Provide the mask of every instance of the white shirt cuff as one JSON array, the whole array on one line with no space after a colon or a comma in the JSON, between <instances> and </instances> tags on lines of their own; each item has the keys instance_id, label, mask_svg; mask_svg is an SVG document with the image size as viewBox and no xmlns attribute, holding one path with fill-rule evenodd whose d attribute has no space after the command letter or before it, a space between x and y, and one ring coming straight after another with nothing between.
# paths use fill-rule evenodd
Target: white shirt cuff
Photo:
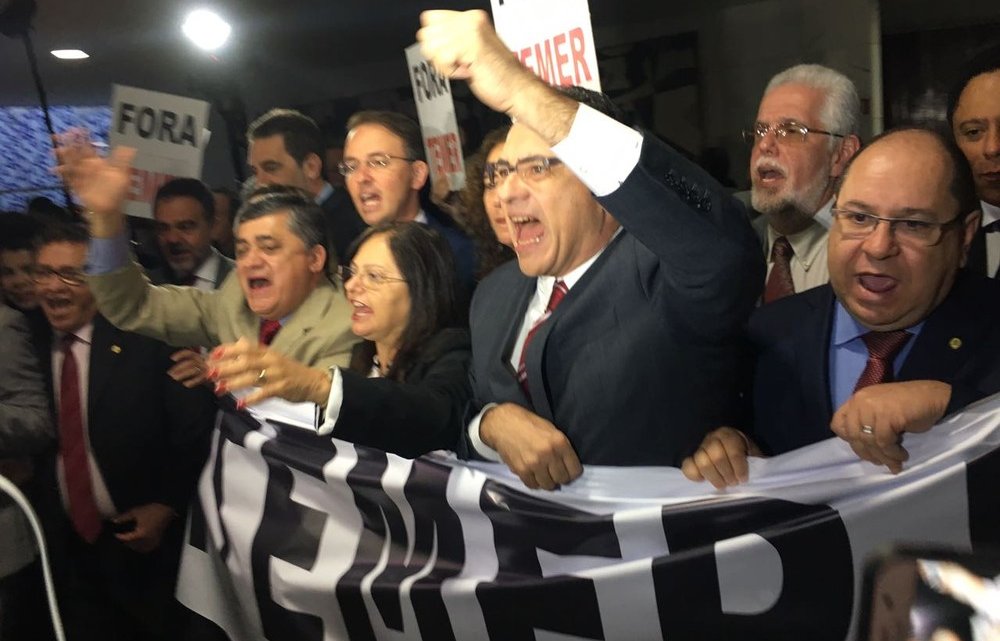
<instances>
[{"instance_id":1,"label":"white shirt cuff","mask_svg":"<svg viewBox=\"0 0 1000 641\"><path fill-rule=\"evenodd\" d=\"M324 420L317 428L318 435L329 435L334 429L341 410L343 398L343 380L340 368L336 366L330 367L331 377L331 384L325 412L322 417Z\"/></svg>"},{"instance_id":2,"label":"white shirt cuff","mask_svg":"<svg viewBox=\"0 0 1000 641\"><path fill-rule=\"evenodd\" d=\"M482 408L478 414L471 419L468 425L468 433L471 444L474 450L487 461L497 462L501 462L501 458L498 453L483 442L479 434L481 421L486 412L497 406L497 403L488 403Z\"/></svg>"},{"instance_id":3,"label":"white shirt cuff","mask_svg":"<svg viewBox=\"0 0 1000 641\"><path fill-rule=\"evenodd\" d=\"M581 103L567 137L552 147L552 151L565 163L596 196L605 196L617 190L638 163L641 152L643 137L639 132ZM594 141L600 141L598 146Z\"/></svg>"}]
</instances>

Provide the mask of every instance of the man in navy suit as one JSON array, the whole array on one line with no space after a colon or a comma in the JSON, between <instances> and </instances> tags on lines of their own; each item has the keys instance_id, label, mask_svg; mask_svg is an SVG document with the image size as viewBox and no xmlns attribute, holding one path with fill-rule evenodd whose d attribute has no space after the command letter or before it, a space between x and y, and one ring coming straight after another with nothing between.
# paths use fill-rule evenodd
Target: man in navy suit
<instances>
[{"instance_id":1,"label":"man in navy suit","mask_svg":"<svg viewBox=\"0 0 1000 641\"><path fill-rule=\"evenodd\" d=\"M53 329L51 345L38 346L42 364L48 374L58 430L58 454L47 459L44 472L39 475L41 500L54 561L60 574L61 607L73 639L173 639L178 607L173 596L185 512L207 453L215 406L209 389L186 389L167 375L171 350L160 342L115 328L97 313L96 303L83 274L89 240L86 229L78 226L52 226L43 233L35 274L41 306Z\"/></svg>"},{"instance_id":2,"label":"man in navy suit","mask_svg":"<svg viewBox=\"0 0 1000 641\"><path fill-rule=\"evenodd\" d=\"M460 282L468 293L473 289L476 264L475 248L471 239L444 213L421 203L421 192L429 180L429 167L426 161L420 128L417 123L405 115L389 111L370 110L354 113L348 121L343 160L339 165L355 207L366 224L372 226L388 222L416 221L436 229L447 241L453 253Z\"/></svg>"},{"instance_id":3,"label":"man in navy suit","mask_svg":"<svg viewBox=\"0 0 1000 641\"><path fill-rule=\"evenodd\" d=\"M744 210L707 174L670 147L605 115L614 108L603 95L578 90L567 93L552 89L520 64L493 31L485 12L425 11L419 38L426 56L443 72L467 79L480 101L515 118L500 159L486 169L502 200L511 228L518 260L494 271L477 289L471 312L473 350L474 412L459 454L504 461L527 486L551 489L579 477L583 465L679 465L717 420L732 415L737 399L740 329L755 302L763 282L764 262Z\"/></svg>"},{"instance_id":4,"label":"man in navy suit","mask_svg":"<svg viewBox=\"0 0 1000 641\"><path fill-rule=\"evenodd\" d=\"M908 455L903 445L905 433L925 431L946 415L1000 390L1000 283L964 269L968 248L979 226L980 212L969 167L952 141L930 130L911 128L889 132L876 139L853 160L837 195L829 248L831 283L758 309L749 322L749 335L757 354L753 384L753 418L741 432L729 426L712 432L683 468L689 478L710 480L717 488L747 480L746 455L779 454L835 435L847 441L860 458L899 472Z\"/></svg>"}]
</instances>

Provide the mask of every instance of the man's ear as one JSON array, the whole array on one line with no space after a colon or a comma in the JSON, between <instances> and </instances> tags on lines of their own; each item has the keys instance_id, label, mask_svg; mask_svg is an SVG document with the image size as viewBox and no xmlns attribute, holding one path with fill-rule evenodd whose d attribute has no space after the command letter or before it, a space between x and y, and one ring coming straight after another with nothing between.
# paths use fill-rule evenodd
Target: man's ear
<instances>
[{"instance_id":1,"label":"man's ear","mask_svg":"<svg viewBox=\"0 0 1000 641\"><path fill-rule=\"evenodd\" d=\"M849 134L843 139L838 146L834 156L831 168L831 177L836 178L841 177L851 159L860 150L861 144L859 137L853 134Z\"/></svg>"},{"instance_id":2,"label":"man's ear","mask_svg":"<svg viewBox=\"0 0 1000 641\"><path fill-rule=\"evenodd\" d=\"M304 159L301 166L304 174L310 180L316 180L321 178L323 169L322 159L316 153L309 153Z\"/></svg>"},{"instance_id":3,"label":"man's ear","mask_svg":"<svg viewBox=\"0 0 1000 641\"><path fill-rule=\"evenodd\" d=\"M327 250L321 245L316 244L308 251L308 268L311 273L317 274L321 273L326 269L327 257Z\"/></svg>"},{"instance_id":4,"label":"man's ear","mask_svg":"<svg viewBox=\"0 0 1000 641\"><path fill-rule=\"evenodd\" d=\"M427 163L421 160L417 160L410 163L411 165L411 189L416 190L422 189L429 177L429 167Z\"/></svg>"}]
</instances>

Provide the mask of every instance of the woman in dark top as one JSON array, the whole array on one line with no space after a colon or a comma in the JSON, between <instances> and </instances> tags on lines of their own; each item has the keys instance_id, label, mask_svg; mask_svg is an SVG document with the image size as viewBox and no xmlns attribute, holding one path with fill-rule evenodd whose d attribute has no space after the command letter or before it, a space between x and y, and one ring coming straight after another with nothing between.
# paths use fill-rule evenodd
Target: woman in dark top
<instances>
[{"instance_id":1,"label":"woman in dark top","mask_svg":"<svg viewBox=\"0 0 1000 641\"><path fill-rule=\"evenodd\" d=\"M340 268L346 295L353 308L352 331L364 339L355 348L350 368L312 369L266 348L243 341L219 347L212 355L210 376L219 384L219 392L251 386L260 387L243 400L250 405L271 396L295 402L309 401L325 407L318 432L412 458L435 449L453 449L463 426L463 412L471 393L468 376L471 353L468 331L462 327L466 316L458 301L456 271L448 244L436 231L418 223L394 223L370 228L355 242L348 254L349 267Z\"/></svg>"}]
</instances>

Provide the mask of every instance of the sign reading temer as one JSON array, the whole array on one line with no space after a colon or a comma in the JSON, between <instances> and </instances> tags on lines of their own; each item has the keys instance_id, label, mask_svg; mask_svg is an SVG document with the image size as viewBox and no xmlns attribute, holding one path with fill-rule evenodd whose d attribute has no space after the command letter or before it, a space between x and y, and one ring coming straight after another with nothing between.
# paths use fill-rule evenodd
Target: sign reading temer
<instances>
[{"instance_id":1,"label":"sign reading temer","mask_svg":"<svg viewBox=\"0 0 1000 641\"><path fill-rule=\"evenodd\" d=\"M132 186L125 203L125 213L133 216L152 217L152 202L158 188L171 179L177 177L201 177L204 150L209 138L208 124L209 102L114 84L111 106L113 119L109 135L110 145L134 147L137 151L132 170Z\"/></svg>"},{"instance_id":2,"label":"sign reading temer","mask_svg":"<svg viewBox=\"0 0 1000 641\"><path fill-rule=\"evenodd\" d=\"M574 85L597 91L601 90L596 52L587 0L548 0L541 2L534 0L491 0L494 23L498 34L521 62L549 84L559 86Z\"/></svg>"}]
</instances>

